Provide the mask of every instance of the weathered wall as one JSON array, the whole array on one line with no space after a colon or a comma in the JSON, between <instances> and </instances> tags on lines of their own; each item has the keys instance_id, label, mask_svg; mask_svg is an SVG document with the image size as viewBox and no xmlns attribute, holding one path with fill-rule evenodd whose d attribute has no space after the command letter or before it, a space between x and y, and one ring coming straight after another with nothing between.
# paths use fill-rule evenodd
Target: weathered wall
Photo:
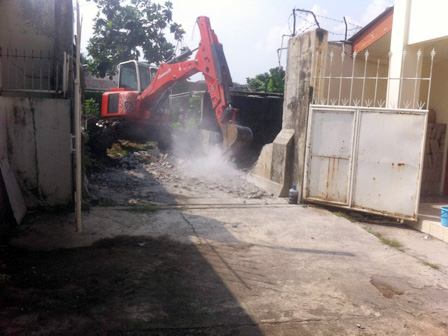
<instances>
[{"instance_id":1,"label":"weathered wall","mask_svg":"<svg viewBox=\"0 0 448 336\"><path fill-rule=\"evenodd\" d=\"M258 95L254 94L250 95L232 93L231 97L233 106L237 107L240 111L237 115L237 120L238 124L248 127L253 131L253 139L251 145L251 150L258 156L261 150L264 145L273 141L281 129L283 97L282 96L268 95Z\"/></svg>"},{"instance_id":2,"label":"weathered wall","mask_svg":"<svg viewBox=\"0 0 448 336\"><path fill-rule=\"evenodd\" d=\"M0 158L8 157L12 168L17 178L28 207L45 206L70 203L71 198L72 185L71 162L70 104L70 100L54 99L39 99L4 97L0 97Z\"/></svg>"},{"instance_id":3,"label":"weathered wall","mask_svg":"<svg viewBox=\"0 0 448 336\"><path fill-rule=\"evenodd\" d=\"M302 200L302 190L304 170L305 146L308 111L311 100L313 89L319 91L319 82L312 88L312 78L313 72L319 77L323 68L320 59L316 60L320 64L313 64L315 54L326 50L327 44L327 31L318 29L290 39L288 46L288 53L285 84L285 93L283 107L283 113L282 130L270 148L263 149L254 171L256 175L263 179L261 184L280 196L286 196L289 189L292 185L296 185L299 192L299 200Z\"/></svg>"},{"instance_id":4,"label":"weathered wall","mask_svg":"<svg viewBox=\"0 0 448 336\"><path fill-rule=\"evenodd\" d=\"M250 165L255 161L264 145L273 141L281 129L282 119L282 115L283 95L272 95L260 93L244 93L232 92L231 95L232 106L239 109L236 118L238 124L248 127L253 131L253 139L249 148L245 153L244 164ZM215 132L221 132L214 112L211 106L210 95L204 95L204 105L203 118L200 125L204 129Z\"/></svg>"},{"instance_id":5,"label":"weathered wall","mask_svg":"<svg viewBox=\"0 0 448 336\"><path fill-rule=\"evenodd\" d=\"M44 56L49 51L53 54L57 54L61 51L71 51L73 47L73 11L72 0L2 0L0 3L0 13L2 13L2 18L0 21L0 47L13 49L18 48L20 53L24 48L28 50L44 51Z\"/></svg>"},{"instance_id":6,"label":"weathered wall","mask_svg":"<svg viewBox=\"0 0 448 336\"><path fill-rule=\"evenodd\" d=\"M33 92L19 93L0 91L0 158L7 156L22 188L28 206L61 204L69 202L71 198L71 178L70 131L70 101L21 98L8 98L4 96L45 97L45 93ZM0 46L2 73L0 85L3 89L36 89L49 90L49 77L54 81L56 69L55 64L60 63L63 52L73 53L73 7L72 0L0 0ZM0 214L4 211L6 204L6 197L0 180ZM30 60L31 55L39 57L42 52L43 57L51 57L51 66L48 59L40 60L35 58ZM61 71L59 71L59 85L61 82ZM16 54L20 57L10 57ZM23 55L27 57L25 62ZM58 61L53 60L56 56Z\"/></svg>"},{"instance_id":7,"label":"weathered wall","mask_svg":"<svg viewBox=\"0 0 448 336\"><path fill-rule=\"evenodd\" d=\"M285 101L283 111L283 128L293 128L295 133L294 139L292 184L296 185L299 193L298 199L302 201L302 196L306 142L306 133L307 127L309 106L311 102L312 91L321 89L316 84L315 88L311 87L313 72L319 77L323 67L322 64L313 64L315 52L326 52L328 37L328 33L324 30L318 29L291 39L289 43L287 70L285 86Z\"/></svg>"}]
</instances>

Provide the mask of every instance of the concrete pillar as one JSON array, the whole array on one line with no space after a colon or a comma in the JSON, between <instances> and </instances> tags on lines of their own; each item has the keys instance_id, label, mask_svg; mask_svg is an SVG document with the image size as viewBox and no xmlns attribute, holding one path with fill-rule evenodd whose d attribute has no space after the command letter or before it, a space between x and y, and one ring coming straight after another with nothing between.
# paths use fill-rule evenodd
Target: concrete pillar
<instances>
[{"instance_id":1,"label":"concrete pillar","mask_svg":"<svg viewBox=\"0 0 448 336\"><path fill-rule=\"evenodd\" d=\"M396 0L394 9L393 26L391 40L391 48L392 55L389 66L389 78L395 78L388 81L387 98L386 104L388 108L400 107L404 107L404 103L407 101L411 102L410 108L416 108L419 101L420 83L418 83L415 98L414 95L414 81L402 81L398 78L405 77L410 77L421 76L423 57L418 58L417 53L420 47L408 45L409 33L409 25L411 13L411 0ZM403 52L407 52L404 59Z\"/></svg>"},{"instance_id":2,"label":"concrete pillar","mask_svg":"<svg viewBox=\"0 0 448 336\"><path fill-rule=\"evenodd\" d=\"M297 37L290 40L288 52L288 63L286 80L285 85L285 99L283 115L284 116L283 123L284 128L292 126L294 130L294 143L292 171L292 184L297 185L299 203L303 200L303 180L305 168L306 137L307 129L309 106L311 102L313 89L312 84L313 70L319 76L323 69L323 64L314 64L317 52L326 52L328 40L328 33L320 28Z\"/></svg>"},{"instance_id":3,"label":"concrete pillar","mask_svg":"<svg viewBox=\"0 0 448 336\"><path fill-rule=\"evenodd\" d=\"M261 185L280 196L286 196L292 185L296 185L299 192L299 201L302 201L302 194L306 140L306 134L309 105L311 103L313 88L311 88L313 72L319 76L322 70L322 64L314 64L316 52L325 52L327 45L328 33L321 28L313 31L291 38L288 45L288 51L283 112L282 130L272 144L266 145L263 149L254 171L258 183L262 179Z\"/></svg>"}]
</instances>

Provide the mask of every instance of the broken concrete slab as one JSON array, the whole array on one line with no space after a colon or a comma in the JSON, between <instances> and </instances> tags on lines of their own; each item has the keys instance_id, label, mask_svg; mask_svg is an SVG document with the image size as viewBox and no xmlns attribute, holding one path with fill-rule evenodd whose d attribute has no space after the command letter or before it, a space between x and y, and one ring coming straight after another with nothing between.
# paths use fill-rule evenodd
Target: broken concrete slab
<instances>
[{"instance_id":1,"label":"broken concrete slab","mask_svg":"<svg viewBox=\"0 0 448 336\"><path fill-rule=\"evenodd\" d=\"M293 158L293 149L294 129L282 129L275 139L273 143L264 146L258 160L256 165L253 170L253 179L254 183L258 184L269 192L277 196L284 197L288 195L288 191L291 187L291 169Z\"/></svg>"}]
</instances>

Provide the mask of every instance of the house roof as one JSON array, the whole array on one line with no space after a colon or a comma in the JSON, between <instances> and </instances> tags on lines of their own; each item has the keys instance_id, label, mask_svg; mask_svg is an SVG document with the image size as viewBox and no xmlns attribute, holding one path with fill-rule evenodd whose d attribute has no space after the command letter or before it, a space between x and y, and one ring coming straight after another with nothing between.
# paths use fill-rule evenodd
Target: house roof
<instances>
[{"instance_id":1,"label":"house roof","mask_svg":"<svg viewBox=\"0 0 448 336\"><path fill-rule=\"evenodd\" d=\"M349 39L347 40L352 43L353 51L358 52L364 50L392 30L393 17L393 13L394 7L392 6L387 8L384 12L379 15Z\"/></svg>"},{"instance_id":2,"label":"house roof","mask_svg":"<svg viewBox=\"0 0 448 336\"><path fill-rule=\"evenodd\" d=\"M87 90L108 91L112 88L114 88L118 87L118 83L115 77L111 80L107 77L103 78L96 77L91 74L90 72L85 70L85 87Z\"/></svg>"}]
</instances>

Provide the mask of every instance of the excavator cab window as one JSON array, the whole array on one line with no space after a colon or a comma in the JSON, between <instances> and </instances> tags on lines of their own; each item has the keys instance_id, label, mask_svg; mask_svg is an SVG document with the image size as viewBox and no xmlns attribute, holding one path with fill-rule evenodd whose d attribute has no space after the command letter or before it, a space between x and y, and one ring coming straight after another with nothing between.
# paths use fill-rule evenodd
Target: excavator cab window
<instances>
[{"instance_id":1,"label":"excavator cab window","mask_svg":"<svg viewBox=\"0 0 448 336\"><path fill-rule=\"evenodd\" d=\"M138 65L139 73L141 88L139 91L143 91L144 90L150 85L151 79L150 74L150 70L147 66Z\"/></svg>"},{"instance_id":2,"label":"excavator cab window","mask_svg":"<svg viewBox=\"0 0 448 336\"><path fill-rule=\"evenodd\" d=\"M143 63L139 63L135 61L127 61L129 62L120 63L119 68L119 87L127 89L131 91L136 91L141 93L143 91L148 87L154 78L157 71L156 67Z\"/></svg>"},{"instance_id":3,"label":"excavator cab window","mask_svg":"<svg viewBox=\"0 0 448 336\"><path fill-rule=\"evenodd\" d=\"M119 86L120 88L124 88L133 91L139 91L139 87L137 79L136 62L128 62L120 64L120 71Z\"/></svg>"}]
</instances>

